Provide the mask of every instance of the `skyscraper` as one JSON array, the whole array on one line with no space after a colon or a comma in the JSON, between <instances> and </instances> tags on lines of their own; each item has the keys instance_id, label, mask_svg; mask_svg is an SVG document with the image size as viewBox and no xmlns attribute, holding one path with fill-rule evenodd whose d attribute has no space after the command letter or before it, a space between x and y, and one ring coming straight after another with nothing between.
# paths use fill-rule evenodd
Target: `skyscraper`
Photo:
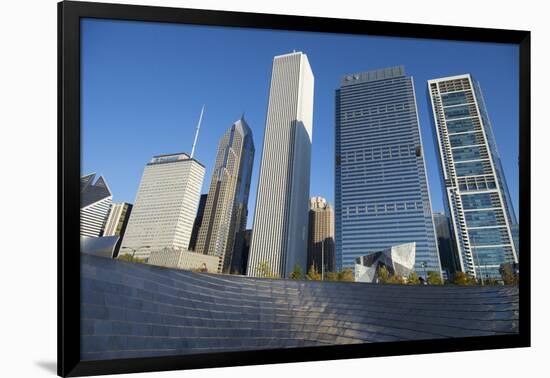
<instances>
[{"instance_id":1,"label":"skyscraper","mask_svg":"<svg viewBox=\"0 0 550 378\"><path fill-rule=\"evenodd\" d=\"M514 263L518 261L516 248L513 241L514 228L517 223L500 160L495 139L479 84L468 74L429 80L428 86L432 107L447 207L457 245L460 269L475 277L487 277L500 278L499 268L502 263Z\"/></svg>"},{"instance_id":2,"label":"skyscraper","mask_svg":"<svg viewBox=\"0 0 550 378\"><path fill-rule=\"evenodd\" d=\"M200 193L205 172L203 165L185 153L154 156L145 167L135 202L122 243L119 254L130 254L140 258L148 258L152 251L157 251L167 248L178 248L187 250L200 197Z\"/></svg>"},{"instance_id":3,"label":"skyscraper","mask_svg":"<svg viewBox=\"0 0 550 378\"><path fill-rule=\"evenodd\" d=\"M456 243L451 233L451 228L449 218L442 212L434 212L433 215L436 232L438 247L442 270L445 279L450 279L454 273L458 270L458 266L457 262L458 258L456 254L456 249L455 247Z\"/></svg>"},{"instance_id":4,"label":"skyscraper","mask_svg":"<svg viewBox=\"0 0 550 378\"><path fill-rule=\"evenodd\" d=\"M234 247L236 234L246 229L248 200L254 156L254 146L252 133L243 116L232 125L219 142L215 166L212 177L203 217L197 241L196 252L220 257L220 265L218 272L230 273L232 256Z\"/></svg>"},{"instance_id":5,"label":"skyscraper","mask_svg":"<svg viewBox=\"0 0 550 378\"><path fill-rule=\"evenodd\" d=\"M121 203L117 203L112 205L106 224L103 236L119 236L122 238L125 232L129 218L132 208L132 204L123 202Z\"/></svg>"},{"instance_id":6,"label":"skyscraper","mask_svg":"<svg viewBox=\"0 0 550 378\"><path fill-rule=\"evenodd\" d=\"M440 273L440 262L437 247L430 200L412 76L406 76L403 66L399 66L344 76L340 88L336 90L335 191L336 259L338 269L353 268L356 258L397 245L416 242L415 272L423 278L428 270Z\"/></svg>"},{"instance_id":7,"label":"skyscraper","mask_svg":"<svg viewBox=\"0 0 550 378\"><path fill-rule=\"evenodd\" d=\"M313 197L310 199L309 222L309 230L307 264L308 271L313 265L318 273L335 271L334 217L334 213L332 208L323 197Z\"/></svg>"},{"instance_id":8,"label":"skyscraper","mask_svg":"<svg viewBox=\"0 0 550 378\"><path fill-rule=\"evenodd\" d=\"M207 194L201 194L197 212L193 226L188 249L191 251L195 251L199 232L203 217L207 198Z\"/></svg>"},{"instance_id":9,"label":"skyscraper","mask_svg":"<svg viewBox=\"0 0 550 378\"><path fill-rule=\"evenodd\" d=\"M96 174L92 173L81 177L80 182L80 236L94 237L98 237L102 236L105 225L112 203L112 194L104 178L101 176L94 182Z\"/></svg>"},{"instance_id":10,"label":"skyscraper","mask_svg":"<svg viewBox=\"0 0 550 378\"><path fill-rule=\"evenodd\" d=\"M310 178L314 84L314 77L306 55L299 51L274 57L273 64L259 180L247 275L255 276L259 274L258 268L267 265L274 274L285 277L293 270L295 264L299 264L305 271L307 255L308 206Z\"/></svg>"}]
</instances>

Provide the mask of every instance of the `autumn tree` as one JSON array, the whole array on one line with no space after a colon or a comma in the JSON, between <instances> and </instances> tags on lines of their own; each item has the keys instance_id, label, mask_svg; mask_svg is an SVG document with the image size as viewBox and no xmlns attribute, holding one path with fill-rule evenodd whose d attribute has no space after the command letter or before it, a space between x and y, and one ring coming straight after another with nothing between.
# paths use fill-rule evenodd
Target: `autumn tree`
<instances>
[{"instance_id":1,"label":"autumn tree","mask_svg":"<svg viewBox=\"0 0 550 378\"><path fill-rule=\"evenodd\" d=\"M303 272L301 267L299 264L295 264L294 269L294 270L290 273L289 278L295 280L299 280L303 278Z\"/></svg>"},{"instance_id":2,"label":"autumn tree","mask_svg":"<svg viewBox=\"0 0 550 378\"><path fill-rule=\"evenodd\" d=\"M407 284L413 285L417 285L420 284L420 280L416 272L415 273L414 271L410 273L407 279Z\"/></svg>"},{"instance_id":3,"label":"autumn tree","mask_svg":"<svg viewBox=\"0 0 550 378\"><path fill-rule=\"evenodd\" d=\"M141 263L145 263L145 259L140 259L142 258L135 257L129 254L122 254L117 257L118 260L130 262Z\"/></svg>"},{"instance_id":4,"label":"autumn tree","mask_svg":"<svg viewBox=\"0 0 550 378\"><path fill-rule=\"evenodd\" d=\"M322 276L321 275L317 270L313 264L312 264L306 276L307 279L310 280L321 280Z\"/></svg>"},{"instance_id":5,"label":"autumn tree","mask_svg":"<svg viewBox=\"0 0 550 378\"><path fill-rule=\"evenodd\" d=\"M474 278L463 272L456 272L453 278L452 283L456 285L476 285L477 282Z\"/></svg>"},{"instance_id":6,"label":"autumn tree","mask_svg":"<svg viewBox=\"0 0 550 378\"><path fill-rule=\"evenodd\" d=\"M428 284L433 285L442 285L443 283L440 274L434 271L428 271L428 275L427 280Z\"/></svg>"},{"instance_id":7,"label":"autumn tree","mask_svg":"<svg viewBox=\"0 0 550 378\"><path fill-rule=\"evenodd\" d=\"M263 261L261 262L260 262L257 270L258 272L258 277L265 278L271 278L273 279L278 278L278 274L277 276L272 270L267 261Z\"/></svg>"}]
</instances>

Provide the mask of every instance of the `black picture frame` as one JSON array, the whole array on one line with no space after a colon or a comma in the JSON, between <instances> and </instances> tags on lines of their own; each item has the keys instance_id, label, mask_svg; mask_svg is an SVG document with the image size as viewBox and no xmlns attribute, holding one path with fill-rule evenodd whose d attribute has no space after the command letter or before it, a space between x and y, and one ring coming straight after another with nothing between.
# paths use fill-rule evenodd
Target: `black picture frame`
<instances>
[{"instance_id":1,"label":"black picture frame","mask_svg":"<svg viewBox=\"0 0 550 378\"><path fill-rule=\"evenodd\" d=\"M530 31L524 31L355 20L219 11L161 7L63 1L58 4L58 375L63 376L75 376L188 369L339 359L522 347L530 347L530 174ZM309 348L289 349L269 350L116 360L80 361L79 317L80 305L79 282L80 278L79 229L80 115L80 18L94 18L255 28L352 34L518 44L519 48L519 111L520 135L519 144L520 194L520 248L522 252L522 278L519 285L520 301L519 333L515 335L492 336L351 345L339 345Z\"/></svg>"}]
</instances>

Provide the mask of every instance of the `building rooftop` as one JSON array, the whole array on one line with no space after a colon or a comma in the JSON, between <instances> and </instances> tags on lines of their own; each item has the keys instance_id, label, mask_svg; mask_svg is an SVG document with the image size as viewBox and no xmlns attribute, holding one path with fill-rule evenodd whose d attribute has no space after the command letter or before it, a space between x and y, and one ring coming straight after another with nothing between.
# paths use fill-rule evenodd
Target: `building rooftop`
<instances>
[{"instance_id":1,"label":"building rooftop","mask_svg":"<svg viewBox=\"0 0 550 378\"><path fill-rule=\"evenodd\" d=\"M405 76L405 70L403 65L399 65L401 66L390 67L368 71L357 73L344 75L341 80L341 86L351 85L363 82L369 82L386 79L397 77Z\"/></svg>"}]
</instances>

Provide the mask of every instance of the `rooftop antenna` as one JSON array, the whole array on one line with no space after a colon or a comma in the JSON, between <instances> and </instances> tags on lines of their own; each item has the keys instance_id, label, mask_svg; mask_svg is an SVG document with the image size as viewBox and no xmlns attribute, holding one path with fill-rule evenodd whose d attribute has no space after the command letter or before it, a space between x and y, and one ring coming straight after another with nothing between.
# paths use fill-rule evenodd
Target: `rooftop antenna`
<instances>
[{"instance_id":1,"label":"rooftop antenna","mask_svg":"<svg viewBox=\"0 0 550 378\"><path fill-rule=\"evenodd\" d=\"M205 105L203 104L198 122L196 129L196 132L194 140L192 147L190 158L193 158L196 145L200 128L203 116Z\"/></svg>"}]
</instances>

